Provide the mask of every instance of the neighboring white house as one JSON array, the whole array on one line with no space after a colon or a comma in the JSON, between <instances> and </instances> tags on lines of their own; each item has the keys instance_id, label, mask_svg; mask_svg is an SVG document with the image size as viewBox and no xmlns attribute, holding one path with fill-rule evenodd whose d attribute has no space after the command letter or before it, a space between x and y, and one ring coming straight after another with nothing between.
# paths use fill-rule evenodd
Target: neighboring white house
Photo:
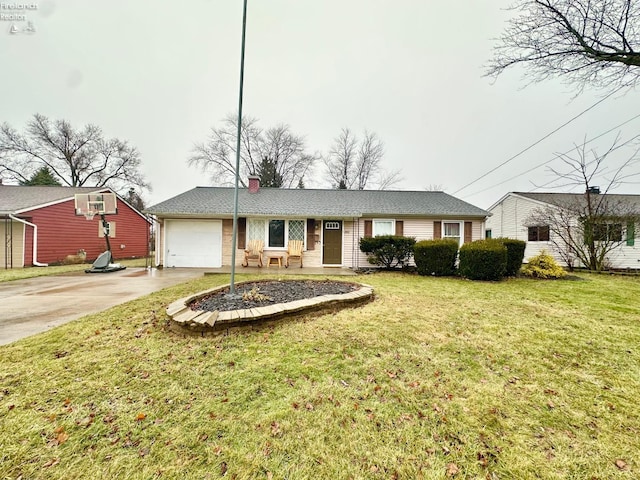
<instances>
[{"instance_id":1,"label":"neighboring white house","mask_svg":"<svg viewBox=\"0 0 640 480\"><path fill-rule=\"evenodd\" d=\"M491 215L486 222L486 237L505 237L527 241L525 260L545 250L552 255L561 264L566 266L566 262L561 257L552 241L554 236L548 225L536 225L529 221L534 211L551 206L560 206L581 197L585 194L555 193L509 192L488 209ZM619 269L640 269L640 247L637 236L640 229L635 225L616 225L615 231L620 233L621 245L611 252L608 257L608 262L611 267ZM640 212L640 195L607 194L609 198L625 202L632 205L637 205L637 211Z\"/></svg>"},{"instance_id":2,"label":"neighboring white house","mask_svg":"<svg viewBox=\"0 0 640 480\"><path fill-rule=\"evenodd\" d=\"M249 177L249 188L239 189L237 245L232 245L234 189L222 187L197 187L147 209L158 221L156 263L168 267L218 267L231 264L233 249L236 248L236 264L242 262L244 247L252 240L264 241L265 256L284 255L290 240L302 240L304 250L304 265L308 267L344 267L357 269L370 266L364 253L359 250L359 241L362 237L393 234L414 237L418 240L438 238L456 239L460 244L484 238L484 226L488 212L442 192L422 191L381 191L260 188L257 177Z\"/></svg>"}]
</instances>

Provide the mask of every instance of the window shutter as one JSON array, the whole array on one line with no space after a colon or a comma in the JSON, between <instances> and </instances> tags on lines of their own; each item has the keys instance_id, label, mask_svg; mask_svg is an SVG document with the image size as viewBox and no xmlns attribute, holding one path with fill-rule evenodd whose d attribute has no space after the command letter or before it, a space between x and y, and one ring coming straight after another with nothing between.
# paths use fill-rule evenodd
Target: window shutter
<instances>
[{"instance_id":1,"label":"window shutter","mask_svg":"<svg viewBox=\"0 0 640 480\"><path fill-rule=\"evenodd\" d=\"M441 228L442 226L440 221L434 221L433 228L434 232L433 237L435 239L441 239L442 234L441 233Z\"/></svg>"},{"instance_id":2,"label":"window shutter","mask_svg":"<svg viewBox=\"0 0 640 480\"><path fill-rule=\"evenodd\" d=\"M313 219L307 219L307 250L314 250L315 248L315 220Z\"/></svg>"},{"instance_id":3,"label":"window shutter","mask_svg":"<svg viewBox=\"0 0 640 480\"><path fill-rule=\"evenodd\" d=\"M626 238L626 245L629 246L634 246L635 244L635 224L633 221L629 221L628 223L627 221Z\"/></svg>"},{"instance_id":4,"label":"window shutter","mask_svg":"<svg viewBox=\"0 0 640 480\"><path fill-rule=\"evenodd\" d=\"M372 237L372 220L365 220L364 223L364 237Z\"/></svg>"},{"instance_id":5,"label":"window shutter","mask_svg":"<svg viewBox=\"0 0 640 480\"><path fill-rule=\"evenodd\" d=\"M244 249L246 245L246 218L240 217L238 218L237 239L237 249Z\"/></svg>"},{"instance_id":6,"label":"window shutter","mask_svg":"<svg viewBox=\"0 0 640 480\"><path fill-rule=\"evenodd\" d=\"M470 222L464 222L464 243L468 243L472 242L472 222L468 221Z\"/></svg>"},{"instance_id":7,"label":"window shutter","mask_svg":"<svg viewBox=\"0 0 640 480\"><path fill-rule=\"evenodd\" d=\"M403 221L396 220L398 221L395 222L395 235L398 236L403 236Z\"/></svg>"}]
</instances>

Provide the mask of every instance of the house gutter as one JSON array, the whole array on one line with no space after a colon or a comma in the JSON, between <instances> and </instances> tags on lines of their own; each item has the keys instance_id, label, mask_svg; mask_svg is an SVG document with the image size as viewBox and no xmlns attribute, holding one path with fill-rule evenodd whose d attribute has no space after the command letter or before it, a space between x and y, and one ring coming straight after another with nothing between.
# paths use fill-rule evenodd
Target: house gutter
<instances>
[{"instance_id":1,"label":"house gutter","mask_svg":"<svg viewBox=\"0 0 640 480\"><path fill-rule=\"evenodd\" d=\"M49 265L46 263L42 263L37 261L37 225L34 224L22 219L16 217L9 213L9 218L24 224L25 225L33 227L34 231L33 244L33 252L32 265L40 267L45 267Z\"/></svg>"}]
</instances>

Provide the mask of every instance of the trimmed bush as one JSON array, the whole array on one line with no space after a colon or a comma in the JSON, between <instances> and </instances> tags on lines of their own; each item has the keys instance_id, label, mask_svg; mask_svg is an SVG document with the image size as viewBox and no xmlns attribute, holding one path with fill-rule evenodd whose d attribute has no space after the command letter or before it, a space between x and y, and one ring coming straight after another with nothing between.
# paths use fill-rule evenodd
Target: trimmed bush
<instances>
[{"instance_id":1,"label":"trimmed bush","mask_svg":"<svg viewBox=\"0 0 640 480\"><path fill-rule=\"evenodd\" d=\"M443 276L454 275L456 272L455 264L458 251L458 241L450 239L444 239L440 240L426 240L416 243L414 247L414 260L416 264L417 270L420 275L428 275Z\"/></svg>"},{"instance_id":2,"label":"trimmed bush","mask_svg":"<svg viewBox=\"0 0 640 480\"><path fill-rule=\"evenodd\" d=\"M489 239L485 240L480 240L465 244L461 247L459 257L460 261L459 266L459 273L463 276L472 280L498 280L502 278L506 270L507 262L507 248L498 239Z\"/></svg>"},{"instance_id":3,"label":"trimmed bush","mask_svg":"<svg viewBox=\"0 0 640 480\"><path fill-rule=\"evenodd\" d=\"M565 270L559 265L551 255L544 251L539 254L529 259L527 264L524 265L521 269L521 275L531 277L545 279L556 279L565 277L567 274Z\"/></svg>"},{"instance_id":4,"label":"trimmed bush","mask_svg":"<svg viewBox=\"0 0 640 480\"><path fill-rule=\"evenodd\" d=\"M364 237L360 239L360 250L367 254L367 258L370 264L382 266L388 269L392 269L398 267L405 267L408 263L413 255L414 246L416 242L415 238L410 237L387 235L372 237Z\"/></svg>"},{"instance_id":5,"label":"trimmed bush","mask_svg":"<svg viewBox=\"0 0 640 480\"><path fill-rule=\"evenodd\" d=\"M523 262L526 245L525 241L507 238L497 238L507 249L507 262L505 276L515 276L522 266Z\"/></svg>"}]
</instances>

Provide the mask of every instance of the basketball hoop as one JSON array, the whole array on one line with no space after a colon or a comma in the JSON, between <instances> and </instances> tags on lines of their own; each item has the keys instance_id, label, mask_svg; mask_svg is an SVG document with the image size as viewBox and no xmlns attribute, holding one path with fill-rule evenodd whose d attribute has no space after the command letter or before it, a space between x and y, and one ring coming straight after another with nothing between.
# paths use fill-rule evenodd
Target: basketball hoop
<instances>
[{"instance_id":1,"label":"basketball hoop","mask_svg":"<svg viewBox=\"0 0 640 480\"><path fill-rule=\"evenodd\" d=\"M84 213L86 220L91 221L94 217L96 212L94 211L88 211Z\"/></svg>"}]
</instances>

